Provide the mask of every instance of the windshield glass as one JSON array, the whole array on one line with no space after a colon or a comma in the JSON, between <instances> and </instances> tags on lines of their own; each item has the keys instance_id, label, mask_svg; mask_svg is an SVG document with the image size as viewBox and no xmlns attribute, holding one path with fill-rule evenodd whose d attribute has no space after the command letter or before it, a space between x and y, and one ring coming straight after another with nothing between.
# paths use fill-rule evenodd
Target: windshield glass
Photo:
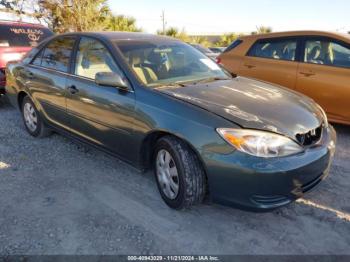
<instances>
[{"instance_id":1,"label":"windshield glass","mask_svg":"<svg viewBox=\"0 0 350 262\"><path fill-rule=\"evenodd\" d=\"M115 41L124 56L127 62L134 72L143 83L148 86L158 86L180 84L201 81L213 81L221 79L231 79L230 74L226 72L212 60L191 46L181 42L173 41L164 41L163 43L158 41L125 41Z\"/></svg>"},{"instance_id":2,"label":"windshield glass","mask_svg":"<svg viewBox=\"0 0 350 262\"><path fill-rule=\"evenodd\" d=\"M194 47L203 53L213 53L210 49L200 45L196 44L192 44L193 48Z\"/></svg>"},{"instance_id":3,"label":"windshield glass","mask_svg":"<svg viewBox=\"0 0 350 262\"><path fill-rule=\"evenodd\" d=\"M48 29L40 27L29 26L13 25L0 25L0 47L34 47L38 45L41 41L48 37L54 34Z\"/></svg>"}]
</instances>

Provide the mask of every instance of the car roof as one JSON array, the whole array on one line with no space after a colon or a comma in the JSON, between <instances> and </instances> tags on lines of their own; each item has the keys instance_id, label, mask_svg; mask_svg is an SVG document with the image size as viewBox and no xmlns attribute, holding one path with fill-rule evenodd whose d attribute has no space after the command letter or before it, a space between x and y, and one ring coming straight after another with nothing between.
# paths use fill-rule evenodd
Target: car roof
<instances>
[{"instance_id":1,"label":"car roof","mask_svg":"<svg viewBox=\"0 0 350 262\"><path fill-rule=\"evenodd\" d=\"M111 41L131 40L143 40L162 41L160 42L169 41L180 41L176 39L171 37L158 35L151 34L138 32L127 32L111 31L107 31L105 32L77 32L71 33L61 34L58 36L69 35L76 35L87 36L91 36L99 38L103 38L107 39Z\"/></svg>"},{"instance_id":2,"label":"car roof","mask_svg":"<svg viewBox=\"0 0 350 262\"><path fill-rule=\"evenodd\" d=\"M30 23L17 21L5 20L0 20L0 26L3 25L10 25L21 26L26 27L47 28L47 27L41 24L37 23Z\"/></svg>"},{"instance_id":3,"label":"car roof","mask_svg":"<svg viewBox=\"0 0 350 262\"><path fill-rule=\"evenodd\" d=\"M318 31L314 30L310 30L308 31L297 31L277 32L264 34L250 35L240 37L240 39L246 39L273 38L278 37L297 36L324 36L329 37L338 38L342 39L346 41L350 41L350 35L337 32Z\"/></svg>"}]
</instances>

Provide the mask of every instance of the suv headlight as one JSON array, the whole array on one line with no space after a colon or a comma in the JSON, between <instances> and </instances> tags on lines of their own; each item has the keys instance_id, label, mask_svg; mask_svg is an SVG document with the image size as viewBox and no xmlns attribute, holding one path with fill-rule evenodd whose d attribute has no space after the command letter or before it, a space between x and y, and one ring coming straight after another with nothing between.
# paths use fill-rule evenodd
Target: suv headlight
<instances>
[{"instance_id":1,"label":"suv headlight","mask_svg":"<svg viewBox=\"0 0 350 262\"><path fill-rule=\"evenodd\" d=\"M304 151L302 147L291 139L284 136L269 132L253 130L245 129L217 128L217 131L223 139L240 151L254 156L267 158L288 156L294 154Z\"/></svg>"}]
</instances>

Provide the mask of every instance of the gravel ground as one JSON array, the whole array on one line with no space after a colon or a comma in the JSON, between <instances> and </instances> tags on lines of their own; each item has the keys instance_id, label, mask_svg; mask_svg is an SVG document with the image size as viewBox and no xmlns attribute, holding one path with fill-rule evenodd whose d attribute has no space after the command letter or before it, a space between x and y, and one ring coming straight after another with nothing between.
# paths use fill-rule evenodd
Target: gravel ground
<instances>
[{"instance_id":1,"label":"gravel ground","mask_svg":"<svg viewBox=\"0 0 350 262\"><path fill-rule=\"evenodd\" d=\"M204 204L187 211L173 211L164 204L158 193L152 173L143 174L117 159L97 150L77 144L62 136L55 134L48 138L42 139L34 139L26 133L19 112L4 102L0 106L0 255L15 254L160 254L350 254L350 127L336 126L338 134L338 146L330 177L300 201L270 213L256 214L208 203Z\"/></svg>"}]
</instances>

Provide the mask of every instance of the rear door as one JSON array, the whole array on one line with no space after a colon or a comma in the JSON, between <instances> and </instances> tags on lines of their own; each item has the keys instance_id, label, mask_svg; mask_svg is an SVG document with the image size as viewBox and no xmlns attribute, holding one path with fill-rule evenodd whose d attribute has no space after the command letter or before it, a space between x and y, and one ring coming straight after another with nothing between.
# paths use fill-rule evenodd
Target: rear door
<instances>
[{"instance_id":1,"label":"rear door","mask_svg":"<svg viewBox=\"0 0 350 262\"><path fill-rule=\"evenodd\" d=\"M71 131L76 134L95 144L102 146L124 157L130 155L130 135L133 129L135 98L134 92L132 88L128 90L110 86L102 86L95 83L95 75L100 72L112 72L117 73L124 77L123 73L113 57L107 46L97 39L88 37L82 37L77 47L74 63L75 64L66 84L67 90L67 108L70 118L70 123Z\"/></svg>"},{"instance_id":2,"label":"rear door","mask_svg":"<svg viewBox=\"0 0 350 262\"><path fill-rule=\"evenodd\" d=\"M349 104L350 98L350 44L339 41L335 39L323 37L306 37L303 42L303 59L299 66L296 90L312 98L323 107L331 119L340 122L350 122L350 108Z\"/></svg>"},{"instance_id":3,"label":"rear door","mask_svg":"<svg viewBox=\"0 0 350 262\"><path fill-rule=\"evenodd\" d=\"M255 42L246 55L241 65L238 74L244 76L253 78L273 83L293 89L295 88L298 64L297 60L298 54L297 44L298 46L298 39L294 37L287 37L285 38L279 38L261 39Z\"/></svg>"},{"instance_id":4,"label":"rear door","mask_svg":"<svg viewBox=\"0 0 350 262\"><path fill-rule=\"evenodd\" d=\"M45 118L53 124L64 128L68 128L68 121L66 113L66 81L70 63L71 56L76 39L74 36L66 36L56 38L49 42L36 56L29 65L25 67L21 73L26 85L29 89L31 95L36 103L40 103L37 106L45 116Z\"/></svg>"}]
</instances>

